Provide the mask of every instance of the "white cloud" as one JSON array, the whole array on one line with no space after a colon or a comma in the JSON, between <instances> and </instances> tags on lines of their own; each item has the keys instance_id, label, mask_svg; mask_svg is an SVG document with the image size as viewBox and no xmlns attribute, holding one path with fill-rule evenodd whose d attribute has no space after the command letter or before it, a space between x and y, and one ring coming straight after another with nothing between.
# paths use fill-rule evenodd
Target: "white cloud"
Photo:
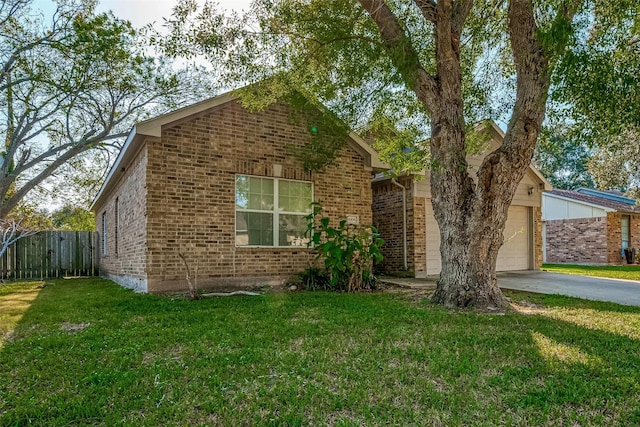
<instances>
[{"instance_id":1,"label":"white cloud","mask_svg":"<svg viewBox=\"0 0 640 427\"><path fill-rule=\"evenodd\" d=\"M144 26L150 23L155 23L156 28L159 29L163 22L163 18L169 17L176 2L175 0L162 1L152 0L101 0L97 9L100 12L111 10L116 17L128 20L137 28ZM218 0L217 2L221 9L242 11L240 10L248 10L250 4L250 0ZM205 1L199 0L200 4Z\"/></svg>"}]
</instances>

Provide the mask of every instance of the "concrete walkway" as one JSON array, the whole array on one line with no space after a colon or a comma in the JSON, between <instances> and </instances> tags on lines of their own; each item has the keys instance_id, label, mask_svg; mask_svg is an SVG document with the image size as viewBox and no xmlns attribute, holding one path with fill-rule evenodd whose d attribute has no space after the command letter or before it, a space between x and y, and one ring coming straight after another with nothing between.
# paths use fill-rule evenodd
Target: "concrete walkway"
<instances>
[{"instance_id":1,"label":"concrete walkway","mask_svg":"<svg viewBox=\"0 0 640 427\"><path fill-rule=\"evenodd\" d=\"M592 300L607 301L627 305L640 306L640 281L599 278L595 277L571 275L538 271L519 271L515 272L501 272L497 274L498 284L503 289L508 289L547 294L558 294L577 297ZM384 278L384 282L410 288L430 290L435 288L437 276L424 279L406 279Z\"/></svg>"}]
</instances>

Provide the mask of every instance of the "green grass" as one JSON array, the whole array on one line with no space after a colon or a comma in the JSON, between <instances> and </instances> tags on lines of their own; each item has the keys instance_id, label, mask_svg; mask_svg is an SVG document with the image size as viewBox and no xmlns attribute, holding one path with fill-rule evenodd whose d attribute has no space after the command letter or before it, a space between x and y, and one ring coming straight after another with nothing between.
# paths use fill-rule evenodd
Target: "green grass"
<instances>
[{"instance_id":1,"label":"green grass","mask_svg":"<svg viewBox=\"0 0 640 427\"><path fill-rule=\"evenodd\" d=\"M543 264L541 269L556 273L592 276L610 278L633 280L640 280L640 265L610 266L590 266L582 265L560 264Z\"/></svg>"},{"instance_id":2,"label":"green grass","mask_svg":"<svg viewBox=\"0 0 640 427\"><path fill-rule=\"evenodd\" d=\"M429 305L422 296L398 292L360 294L288 293L189 301L133 293L102 279L62 280L39 290L38 283L14 284L12 291L0 294L0 308L14 314L0 321L9 332L0 351L0 425L80 426L91 425L215 425L230 426L253 425L478 425L640 425L640 308L553 296L510 294L520 310L501 315L449 310Z\"/></svg>"}]
</instances>

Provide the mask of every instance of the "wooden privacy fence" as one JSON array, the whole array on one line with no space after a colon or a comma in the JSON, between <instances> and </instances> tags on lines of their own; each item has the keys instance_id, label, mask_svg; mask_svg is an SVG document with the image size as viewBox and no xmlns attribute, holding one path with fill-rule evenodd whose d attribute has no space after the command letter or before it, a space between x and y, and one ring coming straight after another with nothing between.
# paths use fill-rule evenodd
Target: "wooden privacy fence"
<instances>
[{"instance_id":1,"label":"wooden privacy fence","mask_svg":"<svg viewBox=\"0 0 640 427\"><path fill-rule=\"evenodd\" d=\"M96 244L96 233L84 231L46 231L22 238L10 246L0 259L0 274L3 279L42 279L69 276L90 276L97 275Z\"/></svg>"}]
</instances>

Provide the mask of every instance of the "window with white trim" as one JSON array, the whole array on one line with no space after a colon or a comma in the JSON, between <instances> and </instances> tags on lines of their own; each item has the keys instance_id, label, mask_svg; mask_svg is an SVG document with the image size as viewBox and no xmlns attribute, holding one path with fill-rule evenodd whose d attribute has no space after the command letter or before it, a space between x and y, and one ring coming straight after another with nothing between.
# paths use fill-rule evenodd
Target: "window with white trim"
<instances>
[{"instance_id":1,"label":"window with white trim","mask_svg":"<svg viewBox=\"0 0 640 427\"><path fill-rule=\"evenodd\" d=\"M236 206L236 246L255 246L306 247L309 240L305 235L307 224L306 216L311 212L311 204L313 200L313 184L309 182L249 176L245 175L237 175L235 188Z\"/></svg>"},{"instance_id":2,"label":"window with white trim","mask_svg":"<svg viewBox=\"0 0 640 427\"><path fill-rule=\"evenodd\" d=\"M115 210L114 217L115 221L114 240L115 245L114 246L114 252L117 256L118 252L118 244L119 222L119 200L117 197L115 200L114 212Z\"/></svg>"},{"instance_id":3,"label":"window with white trim","mask_svg":"<svg viewBox=\"0 0 640 427\"><path fill-rule=\"evenodd\" d=\"M107 255L107 235L106 237L107 231L107 225L106 212L102 212L102 251L103 255Z\"/></svg>"},{"instance_id":4,"label":"window with white trim","mask_svg":"<svg viewBox=\"0 0 640 427\"><path fill-rule=\"evenodd\" d=\"M624 249L629 247L630 237L630 216L628 215L622 215L621 220L621 230L622 244L622 248Z\"/></svg>"}]
</instances>

